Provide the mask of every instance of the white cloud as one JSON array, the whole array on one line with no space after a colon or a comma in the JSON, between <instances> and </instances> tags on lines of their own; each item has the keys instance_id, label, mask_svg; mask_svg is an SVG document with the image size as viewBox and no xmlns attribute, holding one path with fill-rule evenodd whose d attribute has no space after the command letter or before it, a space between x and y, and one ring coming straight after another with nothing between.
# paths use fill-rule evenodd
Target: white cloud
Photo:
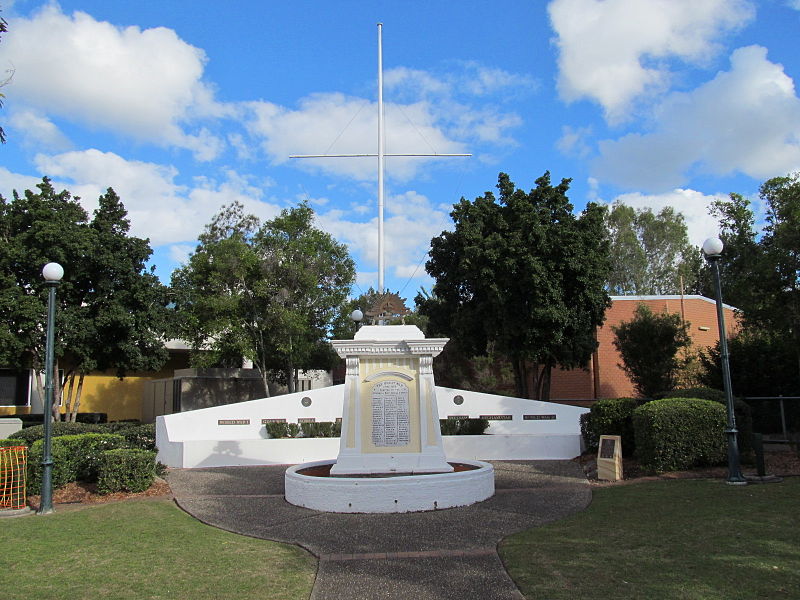
<instances>
[{"instance_id":1,"label":"white cloud","mask_svg":"<svg viewBox=\"0 0 800 600\"><path fill-rule=\"evenodd\" d=\"M97 199L109 186L113 187L128 210L133 235L150 238L153 246L194 240L222 205L237 201L243 203L246 210L264 219L274 216L280 210L277 205L260 201L262 189L229 170L222 182L206 177L198 178L192 188L174 183L179 171L173 167L138 161L129 161L113 153L91 149L84 151L74 151L51 156L41 154L36 157L36 163L40 171L49 175L55 180L68 180L63 186L82 199L83 206L91 211L96 207Z\"/></svg>"},{"instance_id":2,"label":"white cloud","mask_svg":"<svg viewBox=\"0 0 800 600\"><path fill-rule=\"evenodd\" d=\"M708 209L711 203L716 200L726 200L728 196L716 195L707 195L691 189L676 189L670 192L654 195L649 195L638 193L622 194L613 200L638 209L650 208L656 213L668 206L672 207L683 215L686 221L689 240L694 245L701 246L705 239L718 234L719 225L716 219L708 214Z\"/></svg>"},{"instance_id":3,"label":"white cloud","mask_svg":"<svg viewBox=\"0 0 800 600\"><path fill-rule=\"evenodd\" d=\"M386 217L384 221L386 271L400 278L409 278L430 248L431 239L450 227L452 223L446 211L433 207L427 197L411 190L396 195L390 194L386 202ZM360 259L360 265L378 266L377 238L378 226L377 217L365 222L358 222L350 219L339 209L317 214L318 225L342 242L347 244L352 254ZM427 277L424 267L420 267L416 272L415 279ZM368 280L367 285L374 285L374 281Z\"/></svg>"},{"instance_id":4,"label":"white cloud","mask_svg":"<svg viewBox=\"0 0 800 600\"><path fill-rule=\"evenodd\" d=\"M41 182L41 178L23 175L11 172L7 168L0 166L0 195L8 199L13 198L13 191L16 191L21 197L26 189L36 191L36 185Z\"/></svg>"},{"instance_id":5,"label":"white cloud","mask_svg":"<svg viewBox=\"0 0 800 600\"><path fill-rule=\"evenodd\" d=\"M484 96L496 96L501 100L505 100L510 93L512 97L534 91L539 87L538 81L529 75L511 72L498 68L485 66L475 61L455 61L447 73L437 74L422 70L405 67L397 67L387 70L384 74L384 89L394 95L406 98L454 97L461 95Z\"/></svg>"},{"instance_id":6,"label":"white cloud","mask_svg":"<svg viewBox=\"0 0 800 600\"><path fill-rule=\"evenodd\" d=\"M800 0L786 0L786 5L791 8L800 11Z\"/></svg>"},{"instance_id":7,"label":"white cloud","mask_svg":"<svg viewBox=\"0 0 800 600\"><path fill-rule=\"evenodd\" d=\"M171 260L182 265L187 263L191 254L195 251L195 246L187 244L177 244L169 247L169 255Z\"/></svg>"},{"instance_id":8,"label":"white cloud","mask_svg":"<svg viewBox=\"0 0 800 600\"><path fill-rule=\"evenodd\" d=\"M253 112L255 118L248 124L252 134L262 138L262 146L276 164L286 163L292 154L340 154L377 153L377 108L375 103L337 93L311 95L301 100L299 109L293 110L269 102L254 102L247 105ZM456 153L464 151L464 144L449 138L437 123L429 104L422 102L401 107L387 103L385 107L386 123L386 153ZM296 159L298 168L311 168L364 181L375 179L377 170L376 158L326 158L322 159ZM386 173L401 180L409 179L436 159L387 158Z\"/></svg>"},{"instance_id":9,"label":"white cloud","mask_svg":"<svg viewBox=\"0 0 800 600\"><path fill-rule=\"evenodd\" d=\"M562 136L556 143L556 147L563 155L585 158L590 155L591 151L588 140L591 136L593 131L591 127L573 127L566 125L562 127Z\"/></svg>"},{"instance_id":10,"label":"white cloud","mask_svg":"<svg viewBox=\"0 0 800 600\"><path fill-rule=\"evenodd\" d=\"M558 88L563 99L570 101L588 98L601 104L609 121L615 122L624 119L636 97L666 90L670 82L669 58L703 64L719 50L715 40L726 32L742 26L754 16L754 9L748 0L553 0L548 7L551 23L557 35L555 42L559 49L559 67Z\"/></svg>"},{"instance_id":11,"label":"white cloud","mask_svg":"<svg viewBox=\"0 0 800 600\"><path fill-rule=\"evenodd\" d=\"M657 109L658 126L654 132L645 134L629 134L617 140L606 140L599 143L600 156L594 166L596 176L626 187L653 190L675 187L685 182L687 173L690 169L717 175L728 175L737 171L760 180L800 169L800 99L796 95L793 80L783 72L783 66L767 61L765 47L750 46L736 50L732 55L730 71L720 73L711 81L688 93L672 93Z\"/></svg>"},{"instance_id":12,"label":"white cloud","mask_svg":"<svg viewBox=\"0 0 800 600\"><path fill-rule=\"evenodd\" d=\"M137 27L121 28L78 11L66 16L57 4L51 2L30 18L17 18L3 42L5 59L14 66L14 103L32 105L45 113L76 120L89 125L125 133L139 139L190 149L200 161L217 156L222 142L206 130L188 133L183 130L182 123L198 116L222 116L228 108L214 102L212 91L201 80L206 60L205 53L181 40L173 30L161 27L143 30Z\"/></svg>"},{"instance_id":13,"label":"white cloud","mask_svg":"<svg viewBox=\"0 0 800 600\"><path fill-rule=\"evenodd\" d=\"M52 121L45 116L34 110L21 110L11 113L9 120L10 126L19 134L26 146L32 146L42 149L61 151L70 147L71 143Z\"/></svg>"}]
</instances>

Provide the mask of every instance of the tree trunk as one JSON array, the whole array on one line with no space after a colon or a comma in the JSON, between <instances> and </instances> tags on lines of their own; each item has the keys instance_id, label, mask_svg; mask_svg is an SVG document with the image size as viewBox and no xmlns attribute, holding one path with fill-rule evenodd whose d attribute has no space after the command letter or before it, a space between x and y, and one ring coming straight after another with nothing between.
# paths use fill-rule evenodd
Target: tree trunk
<instances>
[{"instance_id":1,"label":"tree trunk","mask_svg":"<svg viewBox=\"0 0 800 600\"><path fill-rule=\"evenodd\" d=\"M40 403L41 403L43 412L44 412L44 405L45 401L44 394L44 388L42 380L42 371L36 367L34 370L35 375L36 391L37 391Z\"/></svg>"},{"instance_id":2,"label":"tree trunk","mask_svg":"<svg viewBox=\"0 0 800 600\"><path fill-rule=\"evenodd\" d=\"M65 408L64 417L64 421L69 422L74 422L72 414L72 404L74 395L75 381L75 374L71 373L66 379L64 386L64 402Z\"/></svg>"},{"instance_id":3,"label":"tree trunk","mask_svg":"<svg viewBox=\"0 0 800 600\"><path fill-rule=\"evenodd\" d=\"M550 401L550 389L551 385L552 365L548 363L543 366L543 370L541 378L541 390L539 396L539 400L546 401Z\"/></svg>"},{"instance_id":4,"label":"tree trunk","mask_svg":"<svg viewBox=\"0 0 800 600\"><path fill-rule=\"evenodd\" d=\"M514 373L515 392L516 396L521 398L525 397L524 392L526 382L523 381L524 377L520 362L522 362L518 356L513 356L511 361Z\"/></svg>"},{"instance_id":5,"label":"tree trunk","mask_svg":"<svg viewBox=\"0 0 800 600\"><path fill-rule=\"evenodd\" d=\"M55 358L53 365L52 382L53 380L53 399L52 412L54 421L59 421L61 418L60 406L62 397L62 387L59 373L58 360Z\"/></svg>"},{"instance_id":6,"label":"tree trunk","mask_svg":"<svg viewBox=\"0 0 800 600\"><path fill-rule=\"evenodd\" d=\"M69 416L69 422L76 422L81 400L82 390L85 375L80 373L79 377L77 389L73 400L74 402L72 411ZM74 380L74 374L73 376L73 382Z\"/></svg>"}]
</instances>

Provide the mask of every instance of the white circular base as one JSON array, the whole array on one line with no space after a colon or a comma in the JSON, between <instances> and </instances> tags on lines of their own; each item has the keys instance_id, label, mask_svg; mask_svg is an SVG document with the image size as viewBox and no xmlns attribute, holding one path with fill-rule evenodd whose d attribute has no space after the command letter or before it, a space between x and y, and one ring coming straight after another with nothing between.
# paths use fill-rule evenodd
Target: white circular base
<instances>
[{"instance_id":1,"label":"white circular base","mask_svg":"<svg viewBox=\"0 0 800 600\"><path fill-rule=\"evenodd\" d=\"M285 474L285 498L291 504L325 512L352 513L388 513L415 512L465 506L487 499L495 493L493 465L482 461L460 460L450 461L479 467L471 470L447 473L382 477L324 477L301 475L298 471L312 467L335 464L335 459L301 464L290 467Z\"/></svg>"}]
</instances>

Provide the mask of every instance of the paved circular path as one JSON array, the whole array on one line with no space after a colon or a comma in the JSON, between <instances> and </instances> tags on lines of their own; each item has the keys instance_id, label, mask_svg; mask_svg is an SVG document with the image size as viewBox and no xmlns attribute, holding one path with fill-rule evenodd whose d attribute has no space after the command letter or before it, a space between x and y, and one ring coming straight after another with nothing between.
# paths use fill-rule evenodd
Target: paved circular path
<instances>
[{"instance_id":1,"label":"paved circular path","mask_svg":"<svg viewBox=\"0 0 800 600\"><path fill-rule=\"evenodd\" d=\"M320 512L288 504L283 498L285 466L258 466L171 470L167 478L179 506L201 521L225 530L259 538L300 545L320 560L311 600L336 599L497 599L519 599L523 597L508 576L495 549L500 540L513 533L552 522L584 509L591 501L591 491L579 464L569 461L494 461L496 494L488 500L466 507L419 513L391 514L340 514Z\"/></svg>"}]
</instances>

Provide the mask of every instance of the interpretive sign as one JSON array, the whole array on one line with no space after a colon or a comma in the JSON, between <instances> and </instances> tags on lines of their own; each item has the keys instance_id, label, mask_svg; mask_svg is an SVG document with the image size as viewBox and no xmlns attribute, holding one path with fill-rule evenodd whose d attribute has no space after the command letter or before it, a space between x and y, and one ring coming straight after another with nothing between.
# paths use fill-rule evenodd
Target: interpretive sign
<instances>
[{"instance_id":1,"label":"interpretive sign","mask_svg":"<svg viewBox=\"0 0 800 600\"><path fill-rule=\"evenodd\" d=\"M599 448L597 462L598 479L604 480L615 481L623 478L623 474L621 448L621 436L601 435L599 442Z\"/></svg>"},{"instance_id":2,"label":"interpretive sign","mask_svg":"<svg viewBox=\"0 0 800 600\"><path fill-rule=\"evenodd\" d=\"M410 441L409 418L409 387L401 381L387 380L375 384L372 389L372 444L377 447L407 446Z\"/></svg>"}]
</instances>

